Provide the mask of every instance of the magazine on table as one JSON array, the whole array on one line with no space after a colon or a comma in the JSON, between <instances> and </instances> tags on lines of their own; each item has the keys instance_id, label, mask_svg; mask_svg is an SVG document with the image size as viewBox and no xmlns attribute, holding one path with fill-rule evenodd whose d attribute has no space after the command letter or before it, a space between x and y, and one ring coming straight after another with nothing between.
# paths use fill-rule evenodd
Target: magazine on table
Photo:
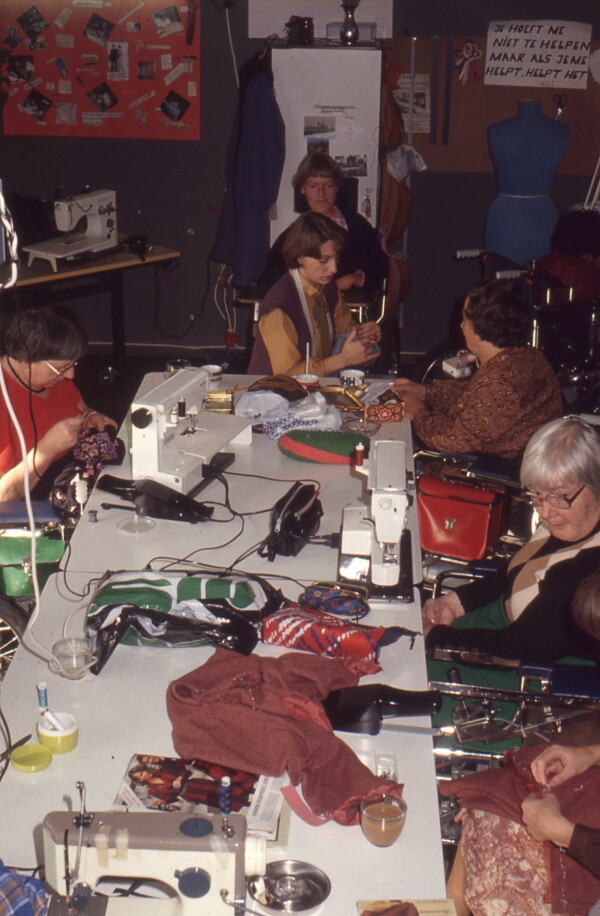
<instances>
[{"instance_id":1,"label":"magazine on table","mask_svg":"<svg viewBox=\"0 0 600 916\"><path fill-rule=\"evenodd\" d=\"M133 809L157 811L201 811L218 814L220 785L223 775L231 778L231 811L246 816L248 833L265 836L270 844L285 845L289 823L289 810L280 789L289 783L289 776L274 777L254 774L217 765L197 758L189 759L143 754L136 754L130 759L113 804L114 809Z\"/></svg>"}]
</instances>

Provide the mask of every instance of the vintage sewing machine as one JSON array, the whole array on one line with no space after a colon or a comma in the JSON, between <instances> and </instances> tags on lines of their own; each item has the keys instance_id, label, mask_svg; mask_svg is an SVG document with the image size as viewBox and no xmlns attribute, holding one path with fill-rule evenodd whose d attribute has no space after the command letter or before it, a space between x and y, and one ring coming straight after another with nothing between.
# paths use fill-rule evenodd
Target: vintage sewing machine
<instances>
[{"instance_id":1,"label":"vintage sewing machine","mask_svg":"<svg viewBox=\"0 0 600 916\"><path fill-rule=\"evenodd\" d=\"M161 381L134 401L131 408L131 434L132 474L135 479L150 478L188 495L203 478L203 467L227 445L250 445L252 441L252 427L250 421L241 417L202 409L208 386L208 373L199 367L180 370L172 377Z\"/></svg>"},{"instance_id":2,"label":"vintage sewing machine","mask_svg":"<svg viewBox=\"0 0 600 916\"><path fill-rule=\"evenodd\" d=\"M369 505L350 505L343 508L338 575L342 579L368 584L372 593L412 601L412 564L410 534L407 524L407 512L410 498L407 491L406 474L406 444L400 441L390 440L372 440L370 458L361 466L356 467L357 471L368 475L367 489L370 493Z\"/></svg>"},{"instance_id":3,"label":"vintage sewing machine","mask_svg":"<svg viewBox=\"0 0 600 916\"><path fill-rule=\"evenodd\" d=\"M266 840L246 835L246 819L240 814L216 815L176 812L84 812L50 812L43 821L43 838L46 881L52 892L48 916L69 916L73 914L123 916L216 916L243 916L246 896L246 876L265 874L266 868ZM115 887L120 888L120 895L106 896Z\"/></svg>"},{"instance_id":4,"label":"vintage sewing machine","mask_svg":"<svg viewBox=\"0 0 600 916\"><path fill-rule=\"evenodd\" d=\"M100 190L54 201L54 213L56 226L65 235L52 239L27 246L23 250L29 253L28 267L32 264L36 257L49 260L55 273L58 260L71 259L86 252L98 252L117 246L117 223L116 192L108 190Z\"/></svg>"}]
</instances>

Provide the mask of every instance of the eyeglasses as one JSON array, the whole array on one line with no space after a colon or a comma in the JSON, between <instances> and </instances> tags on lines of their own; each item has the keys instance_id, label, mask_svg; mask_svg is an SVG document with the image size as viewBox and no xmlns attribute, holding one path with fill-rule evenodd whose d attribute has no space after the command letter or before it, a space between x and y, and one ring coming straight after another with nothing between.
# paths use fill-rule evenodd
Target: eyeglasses
<instances>
[{"instance_id":1,"label":"eyeglasses","mask_svg":"<svg viewBox=\"0 0 600 916\"><path fill-rule=\"evenodd\" d=\"M68 365L60 369L59 369L54 366L48 361L44 360L45 365L53 371L57 376L62 377L68 372L73 369L78 365L78 361L75 361Z\"/></svg>"},{"instance_id":2,"label":"eyeglasses","mask_svg":"<svg viewBox=\"0 0 600 916\"><path fill-rule=\"evenodd\" d=\"M561 494L549 494L544 496L534 491L524 491L522 494L524 500L533 507L538 508L545 502L550 506L557 509L570 509L573 503L585 488L585 483L571 497Z\"/></svg>"}]
</instances>

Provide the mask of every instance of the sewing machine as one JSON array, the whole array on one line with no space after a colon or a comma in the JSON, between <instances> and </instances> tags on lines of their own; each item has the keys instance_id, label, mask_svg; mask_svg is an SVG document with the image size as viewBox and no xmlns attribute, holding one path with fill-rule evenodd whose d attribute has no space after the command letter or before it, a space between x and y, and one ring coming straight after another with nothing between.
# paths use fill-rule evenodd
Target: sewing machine
<instances>
[{"instance_id":1,"label":"sewing machine","mask_svg":"<svg viewBox=\"0 0 600 916\"><path fill-rule=\"evenodd\" d=\"M230 916L243 916L246 896L246 876L263 875L266 870L266 840L246 835L246 819L240 814L217 815L176 812L84 812L50 812L43 821L45 876L52 893L48 916L70 916L75 913L91 916L106 914L113 916ZM124 891L135 882L136 895L106 896L106 888L121 887Z\"/></svg>"},{"instance_id":2,"label":"sewing machine","mask_svg":"<svg viewBox=\"0 0 600 916\"><path fill-rule=\"evenodd\" d=\"M202 466L209 463L212 457L228 445L250 445L252 441L252 427L249 420L233 415L201 410L208 387L209 375L204 369L188 368L179 371L173 376L160 382L133 403L131 409L131 436L132 475L135 479L150 478L187 494L203 479Z\"/></svg>"},{"instance_id":3,"label":"sewing machine","mask_svg":"<svg viewBox=\"0 0 600 916\"><path fill-rule=\"evenodd\" d=\"M357 581L370 586L374 593L412 600L412 563L410 545L410 533L407 527L407 512L409 501L406 486L406 446L404 442L393 440L372 440L370 458L361 466L356 466L355 470L368 476L367 488L370 493L369 505L350 505L343 508L338 575L343 580Z\"/></svg>"},{"instance_id":4,"label":"sewing machine","mask_svg":"<svg viewBox=\"0 0 600 916\"><path fill-rule=\"evenodd\" d=\"M57 261L61 259L70 259L85 252L97 252L115 247L117 243L116 191L100 190L55 201L54 206L55 221L58 229L65 234L63 236L27 246L23 250L29 253L28 267L32 264L36 257L49 260L55 273L57 269Z\"/></svg>"}]
</instances>

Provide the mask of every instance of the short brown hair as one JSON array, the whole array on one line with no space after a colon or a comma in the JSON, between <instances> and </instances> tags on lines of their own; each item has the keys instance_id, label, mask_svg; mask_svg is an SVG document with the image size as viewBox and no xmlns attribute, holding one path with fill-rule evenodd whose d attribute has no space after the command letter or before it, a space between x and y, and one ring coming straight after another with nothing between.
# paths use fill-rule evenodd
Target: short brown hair
<instances>
[{"instance_id":1,"label":"short brown hair","mask_svg":"<svg viewBox=\"0 0 600 916\"><path fill-rule=\"evenodd\" d=\"M483 283L477 284L469 291L464 310L465 317L471 321L475 332L481 340L487 341L500 348L525 346L528 342L531 325L531 315L530 310L517 284L513 281L502 279L496 279Z\"/></svg>"},{"instance_id":2,"label":"short brown hair","mask_svg":"<svg viewBox=\"0 0 600 916\"><path fill-rule=\"evenodd\" d=\"M85 334L76 318L69 312L61 307L30 309L18 312L11 320L4 334L4 352L8 357L20 362L29 363L51 360L78 360L86 353L87 343Z\"/></svg>"},{"instance_id":3,"label":"short brown hair","mask_svg":"<svg viewBox=\"0 0 600 916\"><path fill-rule=\"evenodd\" d=\"M312 153L304 157L301 161L292 179L292 184L295 190L298 192L307 180L318 177L323 178L329 178L334 181L339 190L344 180L344 176L340 167L331 156L323 153Z\"/></svg>"},{"instance_id":4,"label":"short brown hair","mask_svg":"<svg viewBox=\"0 0 600 916\"><path fill-rule=\"evenodd\" d=\"M287 268L295 268L299 266L299 258L306 257L319 258L321 246L331 240L339 253L343 247L345 239L345 233L338 225L326 216L312 212L308 212L297 218L287 231L282 248L282 256Z\"/></svg>"},{"instance_id":5,"label":"short brown hair","mask_svg":"<svg viewBox=\"0 0 600 916\"><path fill-rule=\"evenodd\" d=\"M596 639L600 639L600 571L597 571L580 583L576 591L571 605L572 615L579 628Z\"/></svg>"}]
</instances>

